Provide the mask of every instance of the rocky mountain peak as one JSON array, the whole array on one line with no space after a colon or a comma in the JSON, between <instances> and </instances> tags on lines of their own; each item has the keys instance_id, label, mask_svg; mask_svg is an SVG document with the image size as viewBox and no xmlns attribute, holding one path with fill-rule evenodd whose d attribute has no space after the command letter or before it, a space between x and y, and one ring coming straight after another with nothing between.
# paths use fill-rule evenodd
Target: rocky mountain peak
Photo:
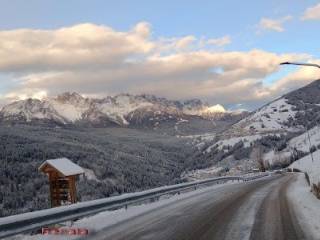
<instances>
[{"instance_id":1,"label":"rocky mountain peak","mask_svg":"<svg viewBox=\"0 0 320 240\"><path fill-rule=\"evenodd\" d=\"M74 92L65 92L61 94L60 94L55 98L56 100L64 103L66 102L75 103L80 102L86 99L78 93Z\"/></svg>"}]
</instances>

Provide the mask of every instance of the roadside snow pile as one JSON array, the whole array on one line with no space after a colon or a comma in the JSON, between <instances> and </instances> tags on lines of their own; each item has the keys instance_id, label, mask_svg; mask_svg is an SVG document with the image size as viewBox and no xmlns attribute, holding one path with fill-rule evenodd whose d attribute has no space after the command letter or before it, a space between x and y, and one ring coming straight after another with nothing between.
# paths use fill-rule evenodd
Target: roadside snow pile
<instances>
[{"instance_id":1,"label":"roadside snow pile","mask_svg":"<svg viewBox=\"0 0 320 240\"><path fill-rule=\"evenodd\" d=\"M297 219L299 223L303 228L304 233L307 234L306 239L320 239L320 201L310 192L310 188L307 183L303 174L299 174L297 180L290 185L287 194L295 212Z\"/></svg>"},{"instance_id":2,"label":"roadside snow pile","mask_svg":"<svg viewBox=\"0 0 320 240\"><path fill-rule=\"evenodd\" d=\"M293 148L296 148L297 150L305 152L309 152L309 148L310 144L309 142L308 133L306 132L294 138L289 141L289 146ZM316 126L308 131L309 133L311 145L317 147L320 143L320 127Z\"/></svg>"},{"instance_id":3,"label":"roadside snow pile","mask_svg":"<svg viewBox=\"0 0 320 240\"><path fill-rule=\"evenodd\" d=\"M295 168L308 173L310 180L310 182L315 183L316 183L320 182L320 150L319 150L313 153L314 162L313 160L313 163L310 154L296 161L290 165L291 168Z\"/></svg>"}]
</instances>

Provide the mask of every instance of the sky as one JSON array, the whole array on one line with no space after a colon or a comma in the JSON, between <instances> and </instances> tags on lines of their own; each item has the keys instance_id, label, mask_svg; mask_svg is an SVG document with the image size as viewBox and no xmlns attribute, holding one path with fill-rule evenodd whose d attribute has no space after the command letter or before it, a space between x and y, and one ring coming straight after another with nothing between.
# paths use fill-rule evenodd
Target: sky
<instances>
[{"instance_id":1,"label":"sky","mask_svg":"<svg viewBox=\"0 0 320 240\"><path fill-rule=\"evenodd\" d=\"M308 67L279 66L279 62L288 61L320 63L319 29L320 25L320 1L308 0L263 0L259 1L247 0L240 1L174 0L150 1L144 0L128 1L68 0L30 0L26 1L10 0L0 0L0 105L30 97L37 98L51 97L66 91L78 92L89 97L100 97L122 93L140 94L145 93L180 100L198 98L213 105L221 104L227 109L245 109L252 110L294 89L320 78L320 70Z\"/></svg>"}]
</instances>

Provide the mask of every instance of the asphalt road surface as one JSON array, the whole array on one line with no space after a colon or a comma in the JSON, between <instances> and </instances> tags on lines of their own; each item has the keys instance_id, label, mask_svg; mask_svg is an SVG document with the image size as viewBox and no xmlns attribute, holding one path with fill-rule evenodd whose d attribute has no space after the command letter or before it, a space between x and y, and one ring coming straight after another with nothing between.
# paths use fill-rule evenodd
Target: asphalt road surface
<instances>
[{"instance_id":1,"label":"asphalt road surface","mask_svg":"<svg viewBox=\"0 0 320 240\"><path fill-rule=\"evenodd\" d=\"M108 240L176 240L210 240L217 239L221 240L226 239L230 240L245 239L263 240L282 239L291 240L300 239L305 239L303 232L297 221L293 210L286 196L286 192L289 184L297 176L293 174L283 174L251 182L223 186L216 188L208 188L208 191L162 206L144 213L140 215L106 228L90 236L91 239Z\"/></svg>"}]
</instances>

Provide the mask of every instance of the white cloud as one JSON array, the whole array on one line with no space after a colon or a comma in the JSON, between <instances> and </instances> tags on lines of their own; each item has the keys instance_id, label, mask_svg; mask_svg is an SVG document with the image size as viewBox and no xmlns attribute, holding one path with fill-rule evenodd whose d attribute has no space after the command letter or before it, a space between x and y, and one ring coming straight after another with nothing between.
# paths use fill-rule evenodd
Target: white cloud
<instances>
[{"instance_id":1,"label":"white cloud","mask_svg":"<svg viewBox=\"0 0 320 240\"><path fill-rule=\"evenodd\" d=\"M275 72L279 69L279 63L285 61L300 61L310 59L309 55L295 53L279 54L260 50L242 51L213 51L205 45L199 44L204 41L193 36L175 37L170 39L158 38L152 38L151 27L148 23L143 22L124 32L117 31L109 27L90 24L84 24L52 30L44 30L22 29L7 31L0 31L0 71L14 74L16 80L14 86L10 90L3 94L2 98L19 99L27 97L37 97L50 96L66 91L75 91L90 96L101 96L123 92L136 93L148 93L175 99L200 98L208 101L213 104L219 103L223 105L229 104L260 102L268 100L279 94L284 86L290 86L290 81L283 80L283 84L267 87L263 86L263 79L268 75ZM211 71L218 68L220 71Z\"/></svg>"},{"instance_id":2,"label":"white cloud","mask_svg":"<svg viewBox=\"0 0 320 240\"><path fill-rule=\"evenodd\" d=\"M50 69L67 69L74 68L93 67L112 64L116 65L123 62L127 57L140 55L141 56L151 52L155 45L148 39L149 35L148 25L144 23L139 23L130 32L118 32L108 27L89 24L82 24L66 28L54 30L39 30L23 29L0 32L1 45L0 48L0 70L9 72L14 71L42 71Z\"/></svg>"},{"instance_id":3,"label":"white cloud","mask_svg":"<svg viewBox=\"0 0 320 240\"><path fill-rule=\"evenodd\" d=\"M195 41L196 41L196 38L195 37L190 35L191 36L187 36L177 40L175 44L177 49L179 49L177 50L183 49L181 50L189 48L191 44Z\"/></svg>"},{"instance_id":4,"label":"white cloud","mask_svg":"<svg viewBox=\"0 0 320 240\"><path fill-rule=\"evenodd\" d=\"M137 24L133 29L134 32L139 35L143 38L148 38L150 36L151 32L151 25L149 23L145 22L141 22Z\"/></svg>"},{"instance_id":5,"label":"white cloud","mask_svg":"<svg viewBox=\"0 0 320 240\"><path fill-rule=\"evenodd\" d=\"M232 41L231 42L231 37L229 36L225 36L223 37L214 39L210 39L206 42L209 44L214 45L220 47L222 47L226 45L229 45Z\"/></svg>"},{"instance_id":6,"label":"white cloud","mask_svg":"<svg viewBox=\"0 0 320 240\"><path fill-rule=\"evenodd\" d=\"M17 91L6 94L4 97L5 98L10 101L23 100L28 99L26 98L42 99L46 97L47 97L47 93L45 90L33 89L22 89L21 91Z\"/></svg>"},{"instance_id":7,"label":"white cloud","mask_svg":"<svg viewBox=\"0 0 320 240\"><path fill-rule=\"evenodd\" d=\"M307 8L304 13L301 19L304 20L319 20L320 18L320 3L312 7Z\"/></svg>"},{"instance_id":8,"label":"white cloud","mask_svg":"<svg viewBox=\"0 0 320 240\"><path fill-rule=\"evenodd\" d=\"M193 50L199 45L199 41L195 36L191 35L187 35L187 36L180 37L166 38L161 38L154 40L155 48L153 52L153 55L160 55L171 54L175 52L180 52Z\"/></svg>"},{"instance_id":9,"label":"white cloud","mask_svg":"<svg viewBox=\"0 0 320 240\"><path fill-rule=\"evenodd\" d=\"M258 27L258 33L261 33L259 32L267 30L270 31L282 32L285 30L283 26L284 24L292 19L292 16L285 16L285 17L278 19L262 18L259 23L257 27Z\"/></svg>"}]
</instances>

